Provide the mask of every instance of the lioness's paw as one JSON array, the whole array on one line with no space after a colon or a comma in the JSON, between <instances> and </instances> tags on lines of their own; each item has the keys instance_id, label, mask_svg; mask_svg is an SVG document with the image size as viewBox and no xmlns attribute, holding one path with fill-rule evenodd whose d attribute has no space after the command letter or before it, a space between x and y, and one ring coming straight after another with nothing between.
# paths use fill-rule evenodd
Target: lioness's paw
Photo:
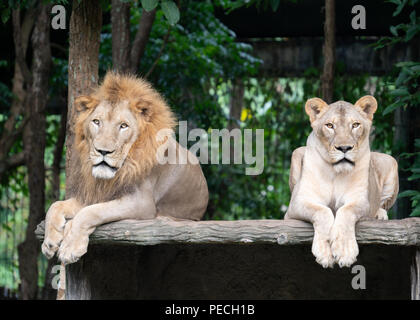
<instances>
[{"instance_id":1,"label":"lioness's paw","mask_svg":"<svg viewBox=\"0 0 420 320\"><path fill-rule=\"evenodd\" d=\"M385 209L381 208L379 208L375 216L376 219L381 220L388 220L388 218L387 211Z\"/></svg>"},{"instance_id":2,"label":"lioness's paw","mask_svg":"<svg viewBox=\"0 0 420 320\"><path fill-rule=\"evenodd\" d=\"M331 248L333 257L340 267L349 267L356 262L359 251L354 231L347 230L339 225L334 225L331 232Z\"/></svg>"},{"instance_id":3,"label":"lioness's paw","mask_svg":"<svg viewBox=\"0 0 420 320\"><path fill-rule=\"evenodd\" d=\"M76 262L87 252L88 243L89 241L89 237L87 233L83 232L78 232L72 229L70 224L68 228L66 224L65 236L58 251L58 257L61 262L65 264L68 264Z\"/></svg>"},{"instance_id":4,"label":"lioness's paw","mask_svg":"<svg viewBox=\"0 0 420 320\"><path fill-rule=\"evenodd\" d=\"M334 257L333 257L330 244L328 240L322 240L315 236L314 239L312 246L312 252L315 257L318 264L322 265L323 268L328 268L328 267L332 268L334 264Z\"/></svg>"}]
</instances>

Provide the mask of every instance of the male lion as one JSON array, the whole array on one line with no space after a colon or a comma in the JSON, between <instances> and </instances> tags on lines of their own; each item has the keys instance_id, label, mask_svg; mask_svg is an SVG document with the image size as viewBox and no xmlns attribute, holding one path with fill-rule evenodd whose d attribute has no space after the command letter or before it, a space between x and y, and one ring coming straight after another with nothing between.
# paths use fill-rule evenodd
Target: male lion
<instances>
[{"instance_id":1,"label":"male lion","mask_svg":"<svg viewBox=\"0 0 420 320\"><path fill-rule=\"evenodd\" d=\"M170 137L159 142L158 132L164 129L173 129L175 122L174 116L160 95L146 81L130 76L108 73L101 86L90 95L78 97L75 102L78 113L75 125L75 148L72 152L72 166L69 170L74 180L69 182L72 188L69 200L53 202L46 215L45 239L42 245L42 251L47 258L51 258L58 249L58 257L65 264L76 262L87 250L89 236L98 225L124 219L152 219L158 216L167 216L179 219L200 220L204 214L208 200L208 190L206 181L197 159L196 164L191 161L180 161L176 164L160 164L157 159L157 152L162 143L169 143L179 151L179 160L195 157Z\"/></svg>"},{"instance_id":2,"label":"male lion","mask_svg":"<svg viewBox=\"0 0 420 320\"><path fill-rule=\"evenodd\" d=\"M291 163L289 184L292 194L290 205L284 219L296 219L312 222L314 229L314 236L312 250L317 262L325 268L333 266L336 261L340 267L350 266L354 263L359 252L355 232L356 222L362 219L387 219L387 210L394 204L398 191L398 171L397 162L389 155L370 151L369 138L373 116L377 108L376 98L370 96L363 96L354 105L344 101L339 101L329 105L319 98L313 98L306 101L305 110L309 116L313 131L308 137L306 147L300 147L293 152Z\"/></svg>"}]
</instances>

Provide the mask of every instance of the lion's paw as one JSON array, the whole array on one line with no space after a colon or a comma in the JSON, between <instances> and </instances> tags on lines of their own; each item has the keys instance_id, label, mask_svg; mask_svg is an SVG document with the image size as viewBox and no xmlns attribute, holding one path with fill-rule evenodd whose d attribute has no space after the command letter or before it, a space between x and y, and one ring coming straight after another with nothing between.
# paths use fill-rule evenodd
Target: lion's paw
<instances>
[{"instance_id":1,"label":"lion's paw","mask_svg":"<svg viewBox=\"0 0 420 320\"><path fill-rule=\"evenodd\" d=\"M333 257L340 267L349 267L355 263L357 259L359 252L358 245L356 240L355 233L339 225L334 225L331 232L331 248Z\"/></svg>"},{"instance_id":2,"label":"lion's paw","mask_svg":"<svg viewBox=\"0 0 420 320\"><path fill-rule=\"evenodd\" d=\"M51 259L57 251L58 250L63 238L63 234L59 232L55 231L50 231L48 235L44 240L41 247L42 252L47 259Z\"/></svg>"},{"instance_id":3,"label":"lion's paw","mask_svg":"<svg viewBox=\"0 0 420 320\"><path fill-rule=\"evenodd\" d=\"M328 267L332 268L334 264L334 257L333 257L330 244L328 240L324 240L320 239L316 236L315 236L313 241L312 248L312 252L315 257L318 264L322 265L323 268L328 268Z\"/></svg>"},{"instance_id":4,"label":"lion's paw","mask_svg":"<svg viewBox=\"0 0 420 320\"><path fill-rule=\"evenodd\" d=\"M66 221L64 217L58 216L55 220L51 221L46 227L45 238L41 247L42 253L48 258L46 259L51 259L57 251L63 239L63 232Z\"/></svg>"},{"instance_id":5,"label":"lion's paw","mask_svg":"<svg viewBox=\"0 0 420 320\"><path fill-rule=\"evenodd\" d=\"M379 208L375 216L376 219L381 220L388 220L388 215L386 210L382 208Z\"/></svg>"},{"instance_id":6,"label":"lion's paw","mask_svg":"<svg viewBox=\"0 0 420 320\"><path fill-rule=\"evenodd\" d=\"M66 225L65 236L58 251L58 257L61 262L65 264L69 264L77 262L87 251L89 241L89 237L87 233L81 232L75 232L71 227L68 229Z\"/></svg>"}]
</instances>

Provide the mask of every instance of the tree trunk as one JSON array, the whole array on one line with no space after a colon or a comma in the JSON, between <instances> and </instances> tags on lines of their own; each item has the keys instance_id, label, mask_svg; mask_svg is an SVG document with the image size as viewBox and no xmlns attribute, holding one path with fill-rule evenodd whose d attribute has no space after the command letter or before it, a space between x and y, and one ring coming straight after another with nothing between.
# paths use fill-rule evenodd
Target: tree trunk
<instances>
[{"instance_id":1,"label":"tree trunk","mask_svg":"<svg viewBox=\"0 0 420 320\"><path fill-rule=\"evenodd\" d=\"M324 48L323 46L324 60L323 73L321 78L322 82L322 98L329 104L333 102L333 90L335 62L335 0L325 0L325 14L324 37Z\"/></svg>"},{"instance_id":2,"label":"tree trunk","mask_svg":"<svg viewBox=\"0 0 420 320\"><path fill-rule=\"evenodd\" d=\"M18 61L15 61L15 64L12 89L13 98L10 110L10 114L4 125L2 134L0 138L0 177L8 170L13 167L24 164L24 153L9 156L9 152L22 131L24 124L21 124L17 130L16 126L19 119L22 115L24 111L25 89L25 80ZM13 15L14 34L19 32L20 44L16 43L15 47L15 51L21 50L20 53L25 60L30 35L35 21L35 10L31 8L25 12L22 24L20 24L20 11L17 11L17 15ZM18 41L15 36L15 41Z\"/></svg>"},{"instance_id":3,"label":"tree trunk","mask_svg":"<svg viewBox=\"0 0 420 320\"><path fill-rule=\"evenodd\" d=\"M111 14L112 30L112 53L113 69L122 72L128 72L130 69L130 4L126 2L122 2L121 0L112 0Z\"/></svg>"},{"instance_id":4,"label":"tree trunk","mask_svg":"<svg viewBox=\"0 0 420 320\"><path fill-rule=\"evenodd\" d=\"M70 21L70 27L68 77L68 103L66 143L66 198L71 197L71 187L73 183L77 183L77 181L73 182L71 171L74 137L74 126L76 114L74 107L74 99L80 95L88 94L91 88L98 84L98 64L100 41L100 35L102 24L102 12L99 0L84 0L80 2L77 0L73 0L73 9Z\"/></svg>"},{"instance_id":5,"label":"tree trunk","mask_svg":"<svg viewBox=\"0 0 420 320\"><path fill-rule=\"evenodd\" d=\"M78 177L72 176L72 167L75 155L73 152L74 136L74 128L75 120L77 115L74 106L74 100L79 96L85 94L89 94L90 90L98 84L98 70L99 58L100 36L102 25L102 11L99 0L73 0L73 7L70 22L68 78L68 104L67 119L66 142L66 198L72 197L72 188L78 181ZM57 299L64 299L65 289L65 269L63 264L60 273L60 280L61 286L57 294Z\"/></svg>"},{"instance_id":6,"label":"tree trunk","mask_svg":"<svg viewBox=\"0 0 420 320\"><path fill-rule=\"evenodd\" d=\"M45 186L45 176L44 157L46 133L45 122L45 109L48 93L48 82L51 63L49 24L49 14L50 6L40 3L37 8L37 19L31 41L32 45L33 55L31 83L29 83L27 93L25 99L25 108L27 113L29 113L30 120L25 127L23 136L25 160L28 170L28 184L30 199L30 204L28 222L26 233L25 241L19 245L18 249L19 255L19 269L21 281L21 299L36 299L38 286L38 271L37 262L39 250L39 244L34 232L37 226L44 217L45 213L45 198L44 194Z\"/></svg>"}]
</instances>

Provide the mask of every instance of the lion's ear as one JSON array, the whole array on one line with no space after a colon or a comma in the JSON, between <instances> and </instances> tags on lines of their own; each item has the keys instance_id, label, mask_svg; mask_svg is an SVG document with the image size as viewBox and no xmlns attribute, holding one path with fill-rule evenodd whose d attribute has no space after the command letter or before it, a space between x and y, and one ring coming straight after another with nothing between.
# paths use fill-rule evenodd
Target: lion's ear
<instances>
[{"instance_id":1,"label":"lion's ear","mask_svg":"<svg viewBox=\"0 0 420 320\"><path fill-rule=\"evenodd\" d=\"M305 105L305 110L308 115L309 115L311 123L316 120L319 116L327 110L329 106L326 102L319 98L312 98L308 100L307 101Z\"/></svg>"},{"instance_id":2,"label":"lion's ear","mask_svg":"<svg viewBox=\"0 0 420 320\"><path fill-rule=\"evenodd\" d=\"M376 112L377 108L377 103L376 99L373 96L367 95L358 100L354 105L359 108L365 113L366 113L367 117L372 121L374 113Z\"/></svg>"},{"instance_id":3,"label":"lion's ear","mask_svg":"<svg viewBox=\"0 0 420 320\"><path fill-rule=\"evenodd\" d=\"M90 96L84 95L83 95L76 98L74 104L77 112L82 112L95 107L97 106L98 102L96 99Z\"/></svg>"},{"instance_id":4,"label":"lion's ear","mask_svg":"<svg viewBox=\"0 0 420 320\"><path fill-rule=\"evenodd\" d=\"M135 108L140 115L147 121L150 121L152 113L150 103L140 100L135 104Z\"/></svg>"}]
</instances>

